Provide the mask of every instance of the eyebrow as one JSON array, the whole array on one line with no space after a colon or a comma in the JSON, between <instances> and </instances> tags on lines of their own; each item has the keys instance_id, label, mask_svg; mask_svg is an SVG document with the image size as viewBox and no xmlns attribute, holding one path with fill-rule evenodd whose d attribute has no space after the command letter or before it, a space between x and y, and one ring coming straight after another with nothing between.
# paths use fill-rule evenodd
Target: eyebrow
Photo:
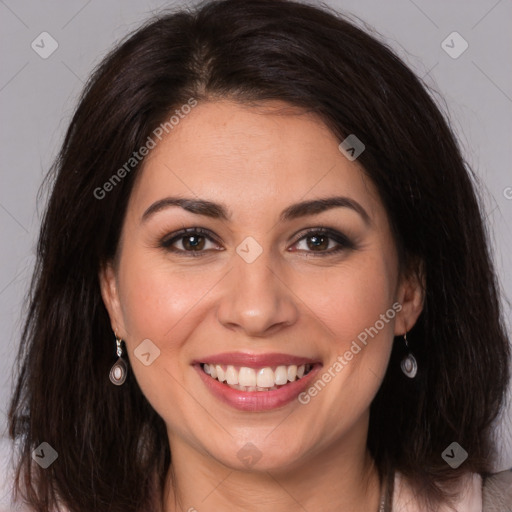
<instances>
[{"instance_id":1,"label":"eyebrow","mask_svg":"<svg viewBox=\"0 0 512 512\"><path fill-rule=\"evenodd\" d=\"M341 196L330 197L305 201L291 205L284 210L280 216L280 221L290 221L305 216L318 214L336 207L342 207L351 209L360 215L366 224L371 224L370 217L364 208L356 201L350 198ZM230 215L225 207L220 204L205 200L197 199L174 197L167 197L157 201L147 208L141 217L141 222L147 221L152 215L169 207L178 206L191 213L228 221L230 219Z\"/></svg>"}]
</instances>

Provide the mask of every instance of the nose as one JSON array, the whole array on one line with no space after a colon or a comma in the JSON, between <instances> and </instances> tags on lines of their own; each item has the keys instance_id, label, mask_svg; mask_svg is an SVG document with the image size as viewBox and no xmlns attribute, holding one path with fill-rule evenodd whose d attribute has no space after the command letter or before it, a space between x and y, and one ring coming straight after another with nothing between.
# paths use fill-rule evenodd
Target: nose
<instances>
[{"instance_id":1,"label":"nose","mask_svg":"<svg viewBox=\"0 0 512 512\"><path fill-rule=\"evenodd\" d=\"M274 333L285 327L292 325L297 321L299 312L293 291L288 287L284 275L272 261L270 256L264 251L254 262L248 263L238 256L234 255L234 267L223 281L223 291L217 311L218 321L226 328L239 331L250 337L264 337Z\"/></svg>"}]
</instances>

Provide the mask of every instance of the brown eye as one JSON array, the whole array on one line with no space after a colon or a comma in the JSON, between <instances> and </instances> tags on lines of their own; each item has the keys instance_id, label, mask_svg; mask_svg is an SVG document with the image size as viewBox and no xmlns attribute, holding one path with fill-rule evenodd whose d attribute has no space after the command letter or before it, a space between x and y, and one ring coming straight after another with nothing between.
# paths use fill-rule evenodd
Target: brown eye
<instances>
[{"instance_id":1,"label":"brown eye","mask_svg":"<svg viewBox=\"0 0 512 512\"><path fill-rule=\"evenodd\" d=\"M294 243L292 250L308 253L316 253L320 256L333 254L345 250L355 249L356 245L345 235L331 228L327 228L319 227L302 233L302 236Z\"/></svg>"},{"instance_id":2,"label":"brown eye","mask_svg":"<svg viewBox=\"0 0 512 512\"><path fill-rule=\"evenodd\" d=\"M188 228L167 236L160 242L161 247L167 250L167 251L185 255L200 255L211 250L220 250L220 245L208 231L201 228Z\"/></svg>"},{"instance_id":3,"label":"brown eye","mask_svg":"<svg viewBox=\"0 0 512 512\"><path fill-rule=\"evenodd\" d=\"M328 248L329 244L329 237L322 235L311 235L306 237L307 243L308 248L312 250L323 250Z\"/></svg>"},{"instance_id":4,"label":"brown eye","mask_svg":"<svg viewBox=\"0 0 512 512\"><path fill-rule=\"evenodd\" d=\"M181 243L185 250L198 251L203 249L205 245L206 241L205 237L201 236L193 235L187 235L181 238Z\"/></svg>"}]
</instances>

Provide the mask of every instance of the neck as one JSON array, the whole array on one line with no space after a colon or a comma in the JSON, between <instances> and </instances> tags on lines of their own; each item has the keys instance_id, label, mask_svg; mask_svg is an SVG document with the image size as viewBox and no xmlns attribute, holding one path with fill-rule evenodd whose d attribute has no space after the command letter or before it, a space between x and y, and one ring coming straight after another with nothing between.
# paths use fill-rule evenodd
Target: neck
<instances>
[{"instance_id":1,"label":"neck","mask_svg":"<svg viewBox=\"0 0 512 512\"><path fill-rule=\"evenodd\" d=\"M172 443L171 448L173 462L168 474L164 493L163 512L205 512L221 510L243 510L249 512L258 512L270 510L277 512L295 512L299 509L332 512L378 512L380 503L381 485L376 467L365 446L361 452L346 442L344 446L329 446L327 450L318 453L288 467L277 470L245 471L230 468L209 456L198 452L186 444Z\"/></svg>"}]
</instances>

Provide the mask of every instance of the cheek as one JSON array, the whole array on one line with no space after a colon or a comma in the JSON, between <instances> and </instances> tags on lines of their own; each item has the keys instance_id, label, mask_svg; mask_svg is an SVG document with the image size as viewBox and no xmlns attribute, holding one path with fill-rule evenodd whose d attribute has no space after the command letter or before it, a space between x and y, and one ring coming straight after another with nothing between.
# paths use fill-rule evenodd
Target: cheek
<instances>
[{"instance_id":1,"label":"cheek","mask_svg":"<svg viewBox=\"0 0 512 512\"><path fill-rule=\"evenodd\" d=\"M301 296L306 297L305 301L308 306L322 322L335 342L343 344L357 338L358 335L375 324L391 307L394 302L397 276L394 266L386 254L378 251L367 251L340 265L325 272L309 278L300 277ZM393 326L393 322L385 323L384 328L379 321L378 326L385 336Z\"/></svg>"},{"instance_id":2,"label":"cheek","mask_svg":"<svg viewBox=\"0 0 512 512\"><path fill-rule=\"evenodd\" d=\"M368 409L379 388L386 371L392 346L396 313L395 295L397 275L391 253L370 251L328 272L316 282L315 287L310 285L306 303L320 320L330 342L323 345L327 360L319 379L327 384L315 382L307 392L311 392L310 398L318 414L325 415L333 436L338 435L341 430L350 428L350 424L363 416ZM326 387L327 392L320 391ZM320 397L315 403L316 395Z\"/></svg>"},{"instance_id":3,"label":"cheek","mask_svg":"<svg viewBox=\"0 0 512 512\"><path fill-rule=\"evenodd\" d=\"M174 416L181 416L185 414L188 399L183 392L183 385L189 377L186 372L190 356L187 341L200 321L199 316L204 313L203 300L218 278L215 276L184 271L180 272L172 271L161 256L157 262L142 251L137 254L135 250L123 257L119 270L120 293L123 318L127 334L125 342L128 350L132 370L143 393L156 411L169 423ZM150 340L158 349L158 356L147 366L137 358L137 348L145 340Z\"/></svg>"},{"instance_id":4,"label":"cheek","mask_svg":"<svg viewBox=\"0 0 512 512\"><path fill-rule=\"evenodd\" d=\"M170 266L161 261L155 263L153 258L146 258L143 253L140 257L133 255L127 257L124 266L120 270L120 279L123 284L122 293L123 315L128 332L133 341L147 338L154 339L162 344L163 348L173 348L166 346L174 339L178 340L181 338L172 333L181 331L190 322L202 300L218 279L215 275L190 271L186 269L181 272L171 270Z\"/></svg>"},{"instance_id":5,"label":"cheek","mask_svg":"<svg viewBox=\"0 0 512 512\"><path fill-rule=\"evenodd\" d=\"M203 299L215 283L215 276L197 273L195 279L192 272L173 272L161 257L156 261L143 252L134 250L124 255L119 268L120 297L126 333L126 343L132 368L139 384L147 398L155 405L166 394L165 389L174 389L170 384L175 379L183 381L183 363L189 356L186 341L200 321L198 315L202 314ZM149 340L158 348L153 353L158 354L147 367L137 356L139 345L145 340Z\"/></svg>"}]
</instances>

